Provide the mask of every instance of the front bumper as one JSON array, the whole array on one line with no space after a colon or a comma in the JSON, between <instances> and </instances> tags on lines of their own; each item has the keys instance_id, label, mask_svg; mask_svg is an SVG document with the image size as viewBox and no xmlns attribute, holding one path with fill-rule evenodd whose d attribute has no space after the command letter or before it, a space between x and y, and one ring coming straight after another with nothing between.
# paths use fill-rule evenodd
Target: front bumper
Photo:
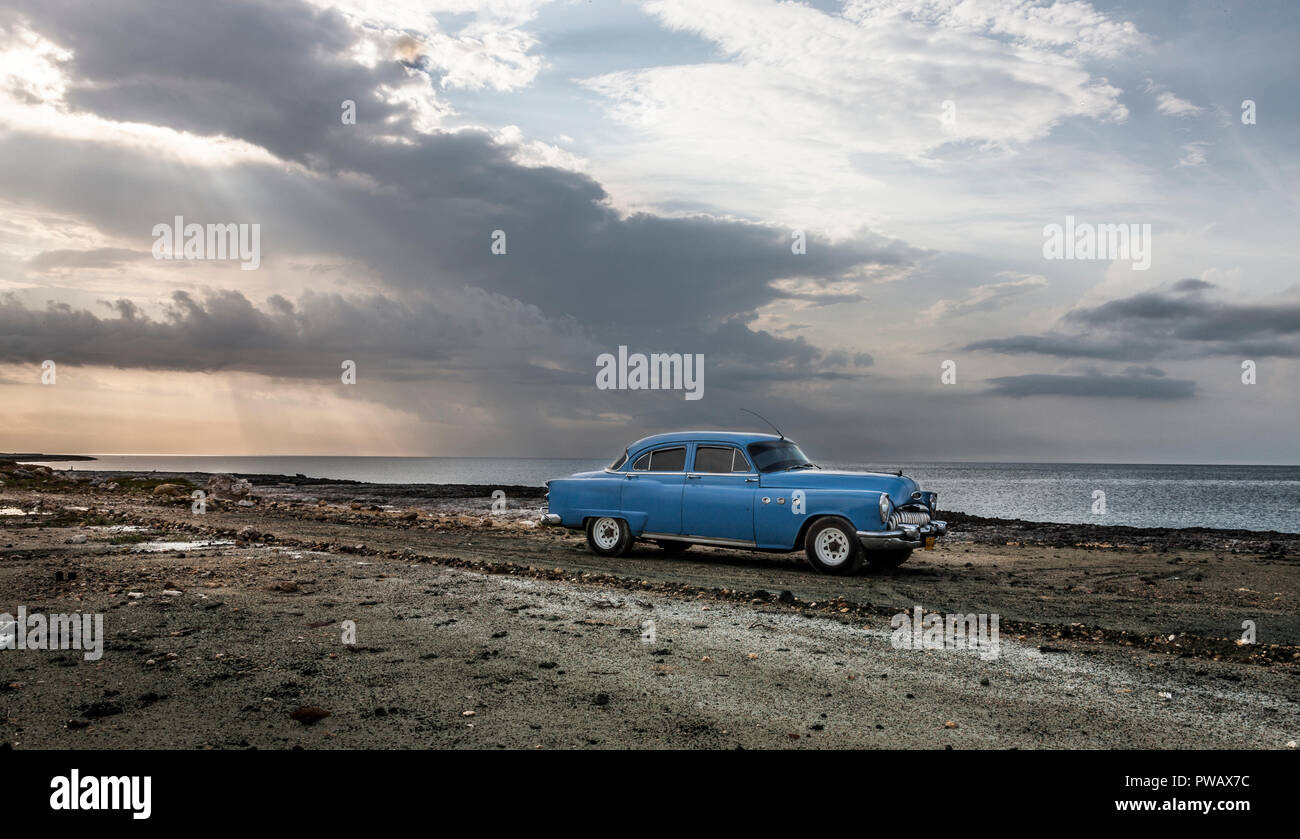
<instances>
[{"instance_id":1,"label":"front bumper","mask_svg":"<svg viewBox=\"0 0 1300 839\"><path fill-rule=\"evenodd\" d=\"M893 549L910 549L924 547L929 538L942 538L946 533L946 521L932 521L925 525L907 524L899 524L895 528L881 531L856 531L861 545L868 550Z\"/></svg>"}]
</instances>

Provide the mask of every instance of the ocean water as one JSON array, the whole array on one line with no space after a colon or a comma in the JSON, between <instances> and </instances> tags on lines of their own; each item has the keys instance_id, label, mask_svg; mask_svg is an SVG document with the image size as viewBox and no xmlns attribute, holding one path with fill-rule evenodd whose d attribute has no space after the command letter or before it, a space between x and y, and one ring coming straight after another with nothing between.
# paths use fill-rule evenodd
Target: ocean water
<instances>
[{"instance_id":1,"label":"ocean water","mask_svg":"<svg viewBox=\"0 0 1300 839\"><path fill-rule=\"evenodd\" d=\"M940 508L984 516L1067 523L1274 530L1300 534L1300 466L1131 465L1125 464L921 463L875 464L825 463L828 468L904 470L925 488L940 492ZM279 474L385 483L457 483L486 485L541 485L545 480L606 466L607 460L528 458L425 458L294 456L254 457L100 455L96 461L48 463L56 469ZM1105 494L1105 513L1093 513L1097 490Z\"/></svg>"}]
</instances>

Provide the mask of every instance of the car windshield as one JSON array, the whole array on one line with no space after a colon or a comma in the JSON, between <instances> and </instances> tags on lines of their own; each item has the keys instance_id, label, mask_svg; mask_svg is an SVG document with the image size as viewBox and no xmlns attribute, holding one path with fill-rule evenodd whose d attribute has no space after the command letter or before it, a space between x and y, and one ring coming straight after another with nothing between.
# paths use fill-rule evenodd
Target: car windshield
<instances>
[{"instance_id":1,"label":"car windshield","mask_svg":"<svg viewBox=\"0 0 1300 839\"><path fill-rule=\"evenodd\" d=\"M746 447L758 470L765 473L809 466L813 465L796 444L788 440L753 442Z\"/></svg>"},{"instance_id":2,"label":"car windshield","mask_svg":"<svg viewBox=\"0 0 1300 839\"><path fill-rule=\"evenodd\" d=\"M607 468L611 471L618 471L626 462L628 455L625 450L621 455L612 465Z\"/></svg>"}]
</instances>

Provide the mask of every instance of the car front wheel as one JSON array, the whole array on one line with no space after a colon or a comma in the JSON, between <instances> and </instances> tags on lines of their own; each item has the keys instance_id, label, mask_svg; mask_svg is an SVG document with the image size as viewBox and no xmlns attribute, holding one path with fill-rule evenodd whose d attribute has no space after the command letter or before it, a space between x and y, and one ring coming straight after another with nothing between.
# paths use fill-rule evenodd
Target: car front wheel
<instances>
[{"instance_id":1,"label":"car front wheel","mask_svg":"<svg viewBox=\"0 0 1300 839\"><path fill-rule=\"evenodd\" d=\"M857 572L861 568L863 550L858 540L855 529L842 519L827 518L816 521L809 529L805 539L805 550L809 562L818 572L835 575L849 575Z\"/></svg>"},{"instance_id":2,"label":"car front wheel","mask_svg":"<svg viewBox=\"0 0 1300 839\"><path fill-rule=\"evenodd\" d=\"M586 533L589 546L594 553L601 556L621 556L627 553L633 541L629 527L624 520L610 517L591 518L587 524Z\"/></svg>"}]
</instances>

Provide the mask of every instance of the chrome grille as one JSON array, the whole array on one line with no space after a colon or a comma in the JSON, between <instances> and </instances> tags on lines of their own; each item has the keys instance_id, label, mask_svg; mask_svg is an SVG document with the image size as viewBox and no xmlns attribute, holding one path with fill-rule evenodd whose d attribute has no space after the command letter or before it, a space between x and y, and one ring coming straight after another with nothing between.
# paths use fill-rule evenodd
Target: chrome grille
<instances>
[{"instance_id":1,"label":"chrome grille","mask_svg":"<svg viewBox=\"0 0 1300 839\"><path fill-rule=\"evenodd\" d=\"M925 511L898 510L894 514L892 518L894 524L926 525L930 523L931 519L930 514Z\"/></svg>"}]
</instances>

